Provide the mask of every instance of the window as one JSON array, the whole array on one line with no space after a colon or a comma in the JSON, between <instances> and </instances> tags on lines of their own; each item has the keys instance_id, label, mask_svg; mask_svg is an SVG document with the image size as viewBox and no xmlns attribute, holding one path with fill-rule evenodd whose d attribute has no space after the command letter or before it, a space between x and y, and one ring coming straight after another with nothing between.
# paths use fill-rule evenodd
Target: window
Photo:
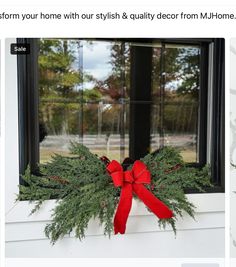
<instances>
[{"instance_id":1,"label":"window","mask_svg":"<svg viewBox=\"0 0 236 267\"><path fill-rule=\"evenodd\" d=\"M29 163L33 171L37 171L37 163L47 162L53 153L68 155L68 149L70 141L77 141L89 147L91 151L101 156L105 155L110 158L122 161L127 157L137 159L144 156L148 153L154 153L160 148L167 145L178 147L186 163L200 167L210 162L212 169L212 179L215 185L215 190L222 191L223 187L224 168L223 164L224 148L224 39L47 39L18 39L18 43L29 43L31 47L31 55L18 55L19 110L20 148L20 171L23 172Z\"/></svg>"}]
</instances>

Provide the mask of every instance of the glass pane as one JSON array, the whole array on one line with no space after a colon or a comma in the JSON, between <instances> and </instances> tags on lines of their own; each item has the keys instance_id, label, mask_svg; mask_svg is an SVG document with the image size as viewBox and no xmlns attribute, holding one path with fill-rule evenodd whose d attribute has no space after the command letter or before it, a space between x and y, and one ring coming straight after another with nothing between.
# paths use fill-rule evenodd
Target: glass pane
<instances>
[{"instance_id":1,"label":"glass pane","mask_svg":"<svg viewBox=\"0 0 236 267\"><path fill-rule=\"evenodd\" d=\"M111 159L114 159L119 161L123 161L125 157L128 157L128 147L129 143L128 130L128 117L129 105L123 104L111 104L105 103L101 102L97 104L87 105L84 109L84 127L83 144L87 146L92 152L100 156L106 156Z\"/></svg>"},{"instance_id":2,"label":"glass pane","mask_svg":"<svg viewBox=\"0 0 236 267\"><path fill-rule=\"evenodd\" d=\"M179 148L183 157L186 162L198 162L198 156L197 146L198 142L198 121L199 99L200 59L200 48L195 46L164 45L153 49L153 87L152 94L154 102L151 116L152 120L151 151L154 151L161 146L169 145Z\"/></svg>"},{"instance_id":3,"label":"glass pane","mask_svg":"<svg viewBox=\"0 0 236 267\"><path fill-rule=\"evenodd\" d=\"M40 39L39 66L39 82L40 104L39 116L40 124L40 163L48 161L53 153L58 153L64 155L68 155L68 150L70 141L77 141L89 147L92 152L96 153L100 156L105 156L122 161L127 157L129 148L128 127L129 106L128 102L127 93L129 83L127 73L127 56L129 48L124 43L80 40L52 39Z\"/></svg>"},{"instance_id":4,"label":"glass pane","mask_svg":"<svg viewBox=\"0 0 236 267\"><path fill-rule=\"evenodd\" d=\"M79 141L79 135L78 137L79 127L79 118L80 104L75 102L63 102L56 99L41 99L40 104L40 126L41 130L40 157L40 162L42 163L48 161L53 154L56 153L68 156L68 148L71 141Z\"/></svg>"},{"instance_id":5,"label":"glass pane","mask_svg":"<svg viewBox=\"0 0 236 267\"><path fill-rule=\"evenodd\" d=\"M163 146L170 145L179 148L186 162L198 162L198 126L200 59L200 48L196 46L170 45L158 43L154 44L142 44L107 41L68 39L40 39L39 61L39 83L40 105L39 113L40 129L40 162L47 162L53 153L68 155L68 148L71 141L77 141L84 144L94 153L120 161L129 156L129 138L130 102L138 108L140 103L135 103L130 97L130 83L131 67L130 52L133 46L148 46L152 51L152 78L151 99L144 104L150 106L151 124L147 127L150 128L150 152L154 152Z\"/></svg>"}]
</instances>

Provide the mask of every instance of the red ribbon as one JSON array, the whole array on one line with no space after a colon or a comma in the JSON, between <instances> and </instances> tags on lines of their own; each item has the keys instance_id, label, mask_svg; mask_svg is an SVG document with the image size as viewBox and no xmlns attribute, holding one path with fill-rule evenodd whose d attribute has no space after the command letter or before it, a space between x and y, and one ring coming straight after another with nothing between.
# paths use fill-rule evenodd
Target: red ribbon
<instances>
[{"instance_id":1,"label":"red ribbon","mask_svg":"<svg viewBox=\"0 0 236 267\"><path fill-rule=\"evenodd\" d=\"M143 184L150 184L151 180L151 175L145 164L139 160L135 161L133 165L132 170L123 171L121 164L114 160L107 165L107 172L111 175L113 182L116 187L121 187L121 193L119 202L114 219L114 230L115 234L119 233L124 235L126 228L126 224L128 217L132 204L132 192L134 192L143 202L155 215L161 219L165 219L173 217L173 212L161 201L152 194Z\"/></svg>"}]
</instances>

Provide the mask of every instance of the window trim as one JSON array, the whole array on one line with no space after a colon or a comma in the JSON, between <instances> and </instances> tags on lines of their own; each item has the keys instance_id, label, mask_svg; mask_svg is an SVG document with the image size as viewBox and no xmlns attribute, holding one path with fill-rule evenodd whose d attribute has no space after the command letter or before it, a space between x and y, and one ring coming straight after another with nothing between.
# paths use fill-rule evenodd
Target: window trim
<instances>
[{"instance_id":1,"label":"window trim","mask_svg":"<svg viewBox=\"0 0 236 267\"><path fill-rule=\"evenodd\" d=\"M212 68L213 76L212 123L212 132L210 148L210 157L212 176L213 188L207 189L207 193L224 192L224 113L224 100L225 88L224 81L225 77L224 68L224 39L219 38L211 39L198 38L190 39L148 39L94 39L97 40L144 42L151 43L155 41L180 44L197 44L201 46L200 79L200 88L208 88L209 76L209 45L213 44L214 49L213 56L213 64ZM38 113L38 92L37 88L38 76L38 68L37 63L38 51L37 38L19 38L16 43L29 43L32 48L30 55L17 55L18 93L18 98L19 104L18 108L19 114L19 162L20 174L23 174L28 164L30 164L33 173L39 174L37 170L37 163L39 160L39 155L38 142L39 138ZM201 167L207 163L207 120L200 119L199 146L199 163L190 165L196 167ZM200 118L203 118L203 114L209 113L208 106L208 90L200 90ZM200 193L196 191L188 190L187 193ZM20 184L24 183L20 175Z\"/></svg>"},{"instance_id":2,"label":"window trim","mask_svg":"<svg viewBox=\"0 0 236 267\"><path fill-rule=\"evenodd\" d=\"M37 168L37 163L39 160L39 153L37 148L37 144L39 140L38 112L38 94L37 85L38 81L37 56L38 47L37 46L37 39L25 39L17 39L17 43L26 43L30 44L31 50L30 56L26 55L17 55L18 95L18 99L19 103L18 108L19 132L19 168L20 174L23 174L29 163L33 172L36 172ZM24 185L24 182L21 177L19 182Z\"/></svg>"}]
</instances>

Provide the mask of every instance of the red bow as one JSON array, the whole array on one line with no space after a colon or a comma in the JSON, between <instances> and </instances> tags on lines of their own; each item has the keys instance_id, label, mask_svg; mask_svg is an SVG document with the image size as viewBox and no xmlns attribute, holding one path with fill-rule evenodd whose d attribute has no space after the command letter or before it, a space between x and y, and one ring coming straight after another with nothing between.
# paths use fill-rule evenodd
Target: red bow
<instances>
[{"instance_id":1,"label":"red bow","mask_svg":"<svg viewBox=\"0 0 236 267\"><path fill-rule=\"evenodd\" d=\"M107 172L111 175L114 185L122 188L119 202L117 210L115 215L114 222L114 230L115 234L119 233L124 234L125 232L127 219L132 205L132 192L134 192L143 202L155 215L161 219L165 219L173 217L173 212L161 201L152 194L143 184L150 184L151 180L151 175L145 164L139 160L135 161L132 170L123 171L122 166L117 161L113 160L107 166Z\"/></svg>"}]
</instances>

